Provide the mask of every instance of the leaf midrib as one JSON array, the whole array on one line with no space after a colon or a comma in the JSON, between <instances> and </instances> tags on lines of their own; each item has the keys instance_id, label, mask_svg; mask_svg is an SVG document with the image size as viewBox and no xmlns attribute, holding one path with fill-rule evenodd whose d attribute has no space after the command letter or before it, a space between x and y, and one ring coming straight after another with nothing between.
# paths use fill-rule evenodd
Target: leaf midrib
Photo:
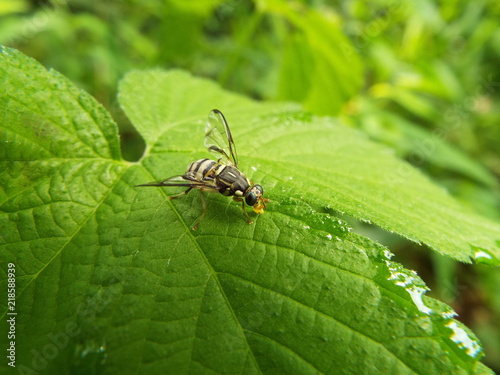
<instances>
[{"instance_id":1,"label":"leaf midrib","mask_svg":"<svg viewBox=\"0 0 500 375\"><path fill-rule=\"evenodd\" d=\"M185 232L194 244L207 267L210 272L210 276L214 279L221 294L232 316L235 323L239 328L241 332L245 332L234 312L223 288L217 276L217 272L213 268L211 264L208 260L200 245L192 233L191 229L183 219L179 212L172 203L164 189L159 189L164 196L170 207L177 217L179 221L185 227ZM248 352L250 355L257 369L262 373L252 350L244 334L242 334ZM146 167L142 166L142 168L151 178L153 181L154 176ZM194 349L195 340L192 340L191 353L191 359ZM195 332L198 328L198 319L196 322ZM208 284L209 277L205 285L205 291ZM201 312L202 305L201 301L199 307Z\"/></svg>"}]
</instances>

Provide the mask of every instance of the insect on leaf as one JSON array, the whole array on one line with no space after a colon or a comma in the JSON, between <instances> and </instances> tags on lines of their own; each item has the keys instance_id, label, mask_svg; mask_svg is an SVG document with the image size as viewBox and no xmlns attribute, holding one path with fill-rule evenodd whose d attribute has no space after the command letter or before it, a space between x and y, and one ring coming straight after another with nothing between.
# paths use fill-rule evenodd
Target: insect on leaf
<instances>
[{"instance_id":1,"label":"insect on leaf","mask_svg":"<svg viewBox=\"0 0 500 375\"><path fill-rule=\"evenodd\" d=\"M13 49L0 49L0 135L3 142L0 151L0 254L2 266L11 262L16 268L16 336L22 338L15 357L23 371L49 373L254 373L399 373L404 374L489 373L479 361L484 353L474 333L454 319L451 308L423 294L427 288L419 276L390 260L390 251L372 240L351 232L344 221L312 209L319 202L428 244L432 248L457 259L469 260L473 244L497 258L498 226L472 214L412 168L403 180L395 174L404 163L334 119L313 117L289 105L258 103L224 91L213 83L179 71L135 71L126 76L120 87L120 103L149 146L141 160L133 163L121 160L117 126L98 102L59 75ZM272 200L264 214L256 216L253 226L242 221L240 208L221 194L207 196L207 216L197 233L189 228L200 216L200 196L194 193L170 201L168 196L182 192L186 187L135 188L142 181L161 181L167 176L181 175L192 161L209 156L203 145L205 116L214 107L223 109L227 116L241 157L239 168L263 187ZM8 333L8 307L2 299L0 330ZM8 289L7 272L0 274L2 290ZM7 348L5 334L0 341Z\"/></svg>"}]
</instances>

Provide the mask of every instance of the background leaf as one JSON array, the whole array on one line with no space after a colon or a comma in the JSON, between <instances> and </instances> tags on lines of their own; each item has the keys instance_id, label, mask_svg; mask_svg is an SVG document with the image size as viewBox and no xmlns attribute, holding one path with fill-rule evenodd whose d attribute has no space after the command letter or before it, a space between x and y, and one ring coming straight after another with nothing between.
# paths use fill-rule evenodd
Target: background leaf
<instances>
[{"instance_id":1,"label":"background leaf","mask_svg":"<svg viewBox=\"0 0 500 375\"><path fill-rule=\"evenodd\" d=\"M277 96L281 100L292 100L303 103L305 109L321 115L337 115L344 104L360 90L362 85L362 66L360 60L341 31L340 19L333 14L322 14L318 11L279 0L256 1L263 12L276 13L292 25L293 31L287 38L281 62Z\"/></svg>"},{"instance_id":2,"label":"background leaf","mask_svg":"<svg viewBox=\"0 0 500 375\"><path fill-rule=\"evenodd\" d=\"M417 125L389 112L379 110L365 100L360 100L359 106L362 108L358 116L345 116L345 121L355 121L371 138L385 143L394 149L399 157L404 157L417 167L421 167L428 163L439 168L438 171L448 170L462 174L489 187L495 187L497 183L495 176L482 165L445 141L446 132L436 130L432 132L417 126Z\"/></svg>"}]
</instances>

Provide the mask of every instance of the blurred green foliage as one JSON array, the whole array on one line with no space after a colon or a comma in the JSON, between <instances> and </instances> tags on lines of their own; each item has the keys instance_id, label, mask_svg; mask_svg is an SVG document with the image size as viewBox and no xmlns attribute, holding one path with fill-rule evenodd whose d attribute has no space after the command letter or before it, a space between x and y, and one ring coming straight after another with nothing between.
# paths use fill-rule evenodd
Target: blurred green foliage
<instances>
[{"instance_id":1,"label":"blurred green foliage","mask_svg":"<svg viewBox=\"0 0 500 375\"><path fill-rule=\"evenodd\" d=\"M500 138L500 75L500 3L494 0L402 1L367 1L203 0L112 0L104 2L83 0L3 0L0 4L0 43L17 49L62 73L94 96L111 112L121 128L124 158L137 161L144 145L117 106L116 93L119 80L131 69L148 67L181 68L214 79L230 90L264 100L297 101L312 113L341 117L352 126L361 129L371 138L385 144L440 184L466 205L495 220L500 221L500 156L498 151ZM384 243L399 244L401 262L418 270L439 298L452 305L467 325L475 330L484 344L486 353L485 364L500 371L500 275L497 269L459 265L371 227L359 223L358 229Z\"/></svg>"}]
</instances>

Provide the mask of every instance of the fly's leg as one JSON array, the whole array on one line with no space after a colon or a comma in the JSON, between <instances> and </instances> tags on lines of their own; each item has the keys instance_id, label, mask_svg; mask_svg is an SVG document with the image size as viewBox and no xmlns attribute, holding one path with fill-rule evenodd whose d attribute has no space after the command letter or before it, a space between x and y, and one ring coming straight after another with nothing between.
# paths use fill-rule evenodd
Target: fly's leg
<instances>
[{"instance_id":1,"label":"fly's leg","mask_svg":"<svg viewBox=\"0 0 500 375\"><path fill-rule=\"evenodd\" d=\"M194 188L191 187L189 188L183 192L182 192L179 194L173 196L169 196L168 199L174 199L186 194Z\"/></svg>"},{"instance_id":2,"label":"fly's leg","mask_svg":"<svg viewBox=\"0 0 500 375\"><path fill-rule=\"evenodd\" d=\"M196 230L198 226L201 222L206 213L206 205L202 191L200 189L200 193L202 201L203 209L203 213L201 217L198 221L194 227L191 228L194 230ZM194 188L191 187L186 190L178 194L173 196L169 196L168 199L174 199L187 194Z\"/></svg>"},{"instance_id":3,"label":"fly's leg","mask_svg":"<svg viewBox=\"0 0 500 375\"><path fill-rule=\"evenodd\" d=\"M199 225L204 217L206 213L206 205L202 190L200 190L200 194L202 202L203 209L203 213L198 221L192 229L192 230L196 230ZM188 189L189 190L192 188Z\"/></svg>"},{"instance_id":4,"label":"fly's leg","mask_svg":"<svg viewBox=\"0 0 500 375\"><path fill-rule=\"evenodd\" d=\"M254 222L249 218L248 214L245 209L245 204L243 199L242 198L238 198L234 196L233 199L233 200L237 202L241 202L242 204L242 209L244 214L245 214L248 224L252 224Z\"/></svg>"}]
</instances>

